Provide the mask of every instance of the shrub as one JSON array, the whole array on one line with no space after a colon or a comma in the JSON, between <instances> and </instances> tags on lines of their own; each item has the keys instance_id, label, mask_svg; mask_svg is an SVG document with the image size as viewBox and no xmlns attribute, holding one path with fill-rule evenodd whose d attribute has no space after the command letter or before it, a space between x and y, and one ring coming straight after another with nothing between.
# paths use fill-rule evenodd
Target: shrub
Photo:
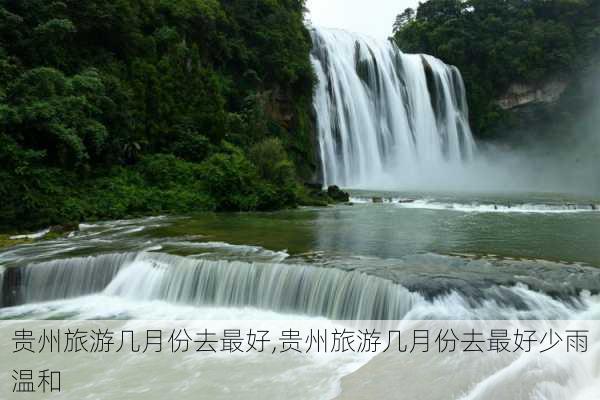
<instances>
[{"instance_id":1,"label":"shrub","mask_svg":"<svg viewBox=\"0 0 600 400\"><path fill-rule=\"evenodd\" d=\"M250 150L250 158L257 167L262 178L267 182L260 189L259 209L264 210L270 210L287 207L295 207L298 203L299 192L294 165L288 158L288 156L281 142L278 138L268 138L259 143L254 145Z\"/></svg>"},{"instance_id":2,"label":"shrub","mask_svg":"<svg viewBox=\"0 0 600 400\"><path fill-rule=\"evenodd\" d=\"M148 182L151 186L157 186L161 188L168 188L177 185L192 185L197 181L200 176L200 172L199 165L189 162L184 161L171 154L160 154L144 157L136 168Z\"/></svg>"},{"instance_id":3,"label":"shrub","mask_svg":"<svg viewBox=\"0 0 600 400\"><path fill-rule=\"evenodd\" d=\"M217 210L222 211L248 211L257 209L258 202L257 189L259 182L259 177L256 167L245 157L241 151L230 147L231 153L227 154L223 153L218 153L210 157L201 164L201 177L205 188L215 201Z\"/></svg>"},{"instance_id":4,"label":"shrub","mask_svg":"<svg viewBox=\"0 0 600 400\"><path fill-rule=\"evenodd\" d=\"M249 154L250 160L256 165L261 176L266 180L279 183L295 179L295 172L293 166L289 161L287 154L281 142L278 138L268 138L251 147Z\"/></svg>"}]
</instances>

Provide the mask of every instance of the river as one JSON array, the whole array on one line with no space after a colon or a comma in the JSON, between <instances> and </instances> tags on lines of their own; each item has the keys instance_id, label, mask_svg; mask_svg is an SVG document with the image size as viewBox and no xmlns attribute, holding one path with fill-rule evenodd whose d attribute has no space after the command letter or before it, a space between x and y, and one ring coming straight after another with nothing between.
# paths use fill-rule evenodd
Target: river
<instances>
[{"instance_id":1,"label":"river","mask_svg":"<svg viewBox=\"0 0 600 400\"><path fill-rule=\"evenodd\" d=\"M568 198L550 201L541 196L507 197L503 196L430 195L352 191L353 204L266 213L203 214L193 216L149 218L84 224L68 237L20 245L1 252L4 308L0 308L1 319L36 320L212 320L217 327L230 321L299 321L320 326L342 320L543 320L600 319L600 246L600 211L592 209L590 198ZM286 384L311 390L286 390L290 398L354 398L357 383L374 374L383 381L387 378L377 368L400 368L398 358L369 358L357 354L328 358L254 359L186 360L187 366L211 372L213 383L203 380L179 389L183 398L194 395L200 387L216 399L251 393L277 398ZM139 373L132 359L125 359L121 376L106 371L96 388L110 398L110 386L126 383L145 393L148 386L134 377ZM152 387L158 398L179 381L171 374L163 374ZM495 370L464 376L457 390L464 390L479 382L486 382ZM153 359L145 361L144 368L166 368L176 360ZM234 365L241 379L250 381L243 389L226 378ZM444 386L426 387L433 400L448 388ZM423 385L409 382L415 396L423 394ZM260 362L261 368L273 371L269 378L252 367ZM71 389L69 399L88 393ZM96 362L81 356L80 365ZM179 375L190 380L190 370ZM431 364L430 358L414 362ZM266 381L272 390L263 392ZM290 377L291 371L305 371ZM440 368L449 362L440 359Z\"/></svg>"}]
</instances>

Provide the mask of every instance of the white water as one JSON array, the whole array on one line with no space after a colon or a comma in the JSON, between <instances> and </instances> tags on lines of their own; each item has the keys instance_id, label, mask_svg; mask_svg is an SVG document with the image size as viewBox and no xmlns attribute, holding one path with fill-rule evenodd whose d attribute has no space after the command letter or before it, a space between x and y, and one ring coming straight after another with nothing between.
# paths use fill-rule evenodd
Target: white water
<instances>
[{"instance_id":1,"label":"white water","mask_svg":"<svg viewBox=\"0 0 600 400\"><path fill-rule=\"evenodd\" d=\"M510 288L494 286L481 299L454 292L429 300L390 281L356 271L275 262L267 263L196 259L157 253L139 252L82 257L31 264L21 269L23 305L0 309L0 318L54 319L59 318L96 319L128 318L152 320L203 320L203 327L232 328L232 321L251 320L252 328L265 327L270 330L280 321L301 321L307 328L337 323L322 319L396 319L395 324L418 324L420 320L507 320L598 319L600 299L585 292L568 303L518 285ZM363 387L371 395L369 383L392 389L378 398L390 398L400 390L409 398L452 399L505 399L592 400L597 392L599 339L595 333L590 336L590 353L574 359L559 353L540 365L540 355L515 356L507 361L489 360L481 369L476 366L488 358L467 358L457 355L446 358L434 354L402 356L395 354L371 359L375 354L339 354L298 357L200 357L156 359L130 355L116 361L132 368L121 367L118 374L94 375L94 387L70 388L66 398L73 399L98 391L98 398L110 398L111 387L124 385L144 392L144 399L163 398L174 384L181 398L194 398L200 390L215 399L236 398L248 393L265 398L281 398L282 392L290 399L368 398L352 385ZM165 368L179 370L178 374L159 376L150 384L135 373L139 369ZM93 371L110 371L111 360L82 357L76 360L78 367L94 365ZM69 367L71 360L64 369L70 378L81 376L81 381L91 379ZM137 329L157 329L152 322L132 321ZM242 381L228 380L233 372ZM573 320L573 330L583 326ZM189 371L202 371L192 378ZM444 380L445 376L452 376L451 383ZM528 391L518 391L526 383ZM491 328L507 326L501 322ZM131 398L142 398L133 393Z\"/></svg>"},{"instance_id":2,"label":"white water","mask_svg":"<svg viewBox=\"0 0 600 400\"><path fill-rule=\"evenodd\" d=\"M28 303L60 299L64 299L101 292L107 286L122 267L135 260L135 254L130 253L111 254L78 258L59 259L32 265L22 269L22 279L23 289L21 298L23 303Z\"/></svg>"},{"instance_id":3,"label":"white water","mask_svg":"<svg viewBox=\"0 0 600 400\"><path fill-rule=\"evenodd\" d=\"M0 318L60 319L64 318L93 319L204 320L198 326L232 328L243 320L251 320L250 326L272 329L276 324L299 320L309 328L336 323L327 319L405 319L384 323L418 324L420 320L480 320L494 328L531 319L572 319L573 330L586 327L581 320L599 320L600 299L585 292L562 300L520 285L509 287L493 285L483 291L467 292L452 291L430 299L389 280L348 268L340 269L291 263L286 252L277 252L254 246L233 245L222 242L195 243L193 237L162 240L131 237L138 244L128 243L128 232L140 231L128 223L98 238L93 230L107 227L86 227L69 240L37 243L3 253L0 260L7 268L0 267L0 279L6 278L9 268L19 268L20 272L10 278L20 280L21 305L0 309ZM434 354L369 358L359 354L342 354L299 357L201 357L153 359L132 355L117 359L66 356L64 374L74 381L94 383L65 389L65 398L116 398L119 394L114 388L129 387L128 398L160 399L176 394L180 398L197 398L199 392L213 399L246 398L330 399L395 398L399 392L407 398L432 399L461 399L596 400L600 375L600 337L592 330L589 353L579 356L560 353L543 358L537 355L523 355L502 363L486 358L438 357ZM126 244L124 252L116 252L108 247L95 257L73 257L42 262L35 253L54 254L56 247L82 249L108 237ZM212 258L198 259L137 250L177 246L187 249L198 248ZM154 322L128 321L136 329L156 329ZM15 332L9 321L4 321L7 336ZM445 274L428 272L431 279L438 279ZM369 384L377 386L385 392L378 395ZM493 325L488 319L510 320ZM10 375L0 372L0 379L11 380ZM440 321L439 326L446 327L453 321ZM388 208L410 206L406 204L395 204ZM552 280L540 270L539 276ZM228 259L212 259L224 254ZM342 267L337 261L327 265ZM13 366L6 361L6 372ZM85 376L86 368L95 373ZM357 328L365 328L355 321Z\"/></svg>"},{"instance_id":4,"label":"white water","mask_svg":"<svg viewBox=\"0 0 600 400\"><path fill-rule=\"evenodd\" d=\"M451 166L460 165L475 154L475 146L468 122L468 110L463 82L458 70L430 56L403 54L393 43L376 41L366 37L337 30L314 29L312 33L313 41L312 61L319 81L314 99L324 184L356 188L378 188L394 186L401 182L418 182Z\"/></svg>"},{"instance_id":5,"label":"white water","mask_svg":"<svg viewBox=\"0 0 600 400\"><path fill-rule=\"evenodd\" d=\"M0 265L0 307L2 304L3 300L3 296L4 278L5 269L4 267Z\"/></svg>"},{"instance_id":6,"label":"white water","mask_svg":"<svg viewBox=\"0 0 600 400\"><path fill-rule=\"evenodd\" d=\"M593 212L600 212L600 205L594 204L548 204L526 203L508 204L510 203L485 203L473 202L467 203L438 201L431 199L420 199L414 200L410 199L393 197L394 198L380 198L381 203L386 204L393 204L398 207L412 209L419 209L449 211L483 213L524 213L555 214ZM349 202L360 204L366 204L374 202L372 197L351 197Z\"/></svg>"},{"instance_id":7,"label":"white water","mask_svg":"<svg viewBox=\"0 0 600 400\"><path fill-rule=\"evenodd\" d=\"M22 288L21 303L29 303L72 298L79 296L100 293L105 295L140 301L162 300L171 303L197 306L248 307L303 315L322 316L339 320L384 320L401 319L421 297L390 281L358 272L349 272L332 268L321 268L304 265L197 259L157 253L125 253L52 261L31 265L22 269Z\"/></svg>"},{"instance_id":8,"label":"white water","mask_svg":"<svg viewBox=\"0 0 600 400\"><path fill-rule=\"evenodd\" d=\"M476 326L476 330L485 332L500 326L513 332L531 329L537 332L566 332L570 330L588 330L588 352L576 354L558 346L551 351L541 354L539 348L530 352L500 353L487 353L473 357L467 354L429 352L425 353L414 353L404 357L389 353L380 354L356 372L343 378L341 399L381 398L386 399L396 398L395 394L402 393L402 398L430 400L454 399L459 400L597 400L600 387L600 337L598 333L598 319L600 315L600 304L597 299L587 312L573 315L580 320L568 321L512 321L508 322L496 321L475 322L407 321L401 322L400 327L404 332L411 329L446 330L450 324L455 332L468 332L472 326ZM549 348L547 340L541 348Z\"/></svg>"},{"instance_id":9,"label":"white water","mask_svg":"<svg viewBox=\"0 0 600 400\"><path fill-rule=\"evenodd\" d=\"M200 307L250 308L287 314L323 317L334 320L361 320L440 319L462 318L467 319L569 319L574 312L587 309L589 301L585 294L566 303L520 286L509 288L494 286L486 290L483 298L472 298L455 292L427 301L423 296L389 280L362 272L335 268L274 262L268 263L199 259L156 253L120 253L56 260L21 267L13 277L18 283L17 304L28 304L68 299L92 295L100 295L135 302L161 301L169 304Z\"/></svg>"},{"instance_id":10,"label":"white water","mask_svg":"<svg viewBox=\"0 0 600 400\"><path fill-rule=\"evenodd\" d=\"M216 251L216 256L221 257L225 254L245 258L252 257L252 260L257 261L262 261L281 262L290 256L286 251L272 251L259 246L230 244L225 242L202 242L178 241L171 243L166 241L165 245L173 244L179 247L188 247L198 249L205 249L209 252L207 253L200 254L195 257L205 257L211 254L210 251ZM156 250L160 250L158 247Z\"/></svg>"},{"instance_id":11,"label":"white water","mask_svg":"<svg viewBox=\"0 0 600 400\"><path fill-rule=\"evenodd\" d=\"M302 314L325 316L332 319L393 319L404 316L418 297L391 282L359 273L348 273L339 270L297 265L195 260L158 254L148 256L142 255L131 265L122 271L105 290L105 294L141 300L159 299L175 303L237 307L249 307Z\"/></svg>"},{"instance_id":12,"label":"white water","mask_svg":"<svg viewBox=\"0 0 600 400\"><path fill-rule=\"evenodd\" d=\"M94 295L42 303L32 303L0 310L0 318L44 318L111 319L117 317L146 319L126 323L129 329L158 329L151 320L198 320L195 325L218 332L228 328L244 326L277 332L299 323L305 333L316 327L343 328L335 322L301 315L313 313L333 317L378 315L376 309L404 316L404 321L393 321L403 331L422 328L422 323L445 329L463 319L467 327L507 328L528 319L573 319L569 328L585 329L585 320L600 319L600 298L583 293L574 307L523 286L496 289L507 291L527 307L517 307L484 299L477 304L471 299L455 292L429 301L389 282L359 273L295 265L201 261L160 254L143 253L64 260L61 272L60 261L29 266L27 292L54 286L56 290L52 295L80 292L97 277L104 281L104 268L111 270L123 263L106 289ZM94 380L94 387L69 387L65 398L76 399L94 392L98 398L110 398L111 386L127 387L136 391L130 398L158 399L176 385L179 398L196 398L199 389L214 399L236 398L251 393L262 398L281 398L283 392L290 399L359 399L373 397L391 399L401 390L407 398L452 399L594 400L598 389L600 338L592 328L588 354L577 355L560 352L542 357L539 353L471 356L429 353L404 355L395 353L365 354L344 353L292 356L217 355L213 357L183 356L122 355L114 359L79 356L75 365L95 371L90 377L71 368L74 360L70 354L61 370L72 379ZM70 291L44 273L47 266L65 278L77 263L86 272L78 277L86 284L70 280L76 290ZM153 369L166 367L165 371L180 368L177 374L158 374L151 383L136 374L137 368ZM550 326L548 321L524 321L525 326ZM122 364L118 374L104 374L114 363ZM506 319L511 321L485 322L488 318ZM15 328L5 324L6 336ZM165 333L175 325L165 322ZM241 381L228 379L233 372ZM190 371L199 371L192 378Z\"/></svg>"},{"instance_id":13,"label":"white water","mask_svg":"<svg viewBox=\"0 0 600 400\"><path fill-rule=\"evenodd\" d=\"M38 239L43 237L49 233L51 229L45 229L31 234L27 234L10 236L11 241L12 240L25 239Z\"/></svg>"}]
</instances>

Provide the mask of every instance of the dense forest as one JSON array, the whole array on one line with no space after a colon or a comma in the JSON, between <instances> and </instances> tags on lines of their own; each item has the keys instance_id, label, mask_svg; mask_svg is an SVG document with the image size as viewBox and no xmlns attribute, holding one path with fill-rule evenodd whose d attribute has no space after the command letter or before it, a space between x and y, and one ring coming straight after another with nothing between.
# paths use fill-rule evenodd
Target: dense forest
<instances>
[{"instance_id":1,"label":"dense forest","mask_svg":"<svg viewBox=\"0 0 600 400\"><path fill-rule=\"evenodd\" d=\"M301 182L309 181L317 167L312 101L315 78L310 61L311 39L304 22L304 0L56 0L0 0L0 230L18 230L85 220L124 218L137 215L202 211L272 210L328 200L310 198L309 191ZM474 131L481 137L491 136L497 123L509 120L506 112L500 109L496 101L514 82L540 82L554 76L570 76L589 67L600 46L600 0L431 0L398 15L393 38L404 51L429 53L459 67L466 81Z\"/></svg>"},{"instance_id":2,"label":"dense forest","mask_svg":"<svg viewBox=\"0 0 600 400\"><path fill-rule=\"evenodd\" d=\"M174 213L201 210L266 210L295 206L304 196L300 178L306 178L314 168L311 107L314 78L309 57L311 39L304 25L304 0L61 0L0 0L0 194L0 229L15 229L94 219L120 218L140 214Z\"/></svg>"},{"instance_id":3,"label":"dense forest","mask_svg":"<svg viewBox=\"0 0 600 400\"><path fill-rule=\"evenodd\" d=\"M431 54L460 69L466 82L471 112L471 121L475 132L481 137L490 137L497 133L496 127L510 123L511 114L499 108L497 101L507 90L511 84L519 83L537 85L551 79L566 79L572 81L574 76L598 65L597 57L600 52L600 0L431 0L420 4L417 10L407 9L397 17L394 27L394 39L403 51ZM575 110L579 108L576 101L572 101L571 109ZM567 107L562 107L560 111L564 112Z\"/></svg>"}]
</instances>

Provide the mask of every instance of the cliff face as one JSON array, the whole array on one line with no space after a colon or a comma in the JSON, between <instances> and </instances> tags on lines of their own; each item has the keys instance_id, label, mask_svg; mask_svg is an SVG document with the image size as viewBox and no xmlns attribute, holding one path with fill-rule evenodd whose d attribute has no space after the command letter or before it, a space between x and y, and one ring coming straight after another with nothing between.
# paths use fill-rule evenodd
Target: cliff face
<instances>
[{"instance_id":1,"label":"cliff face","mask_svg":"<svg viewBox=\"0 0 600 400\"><path fill-rule=\"evenodd\" d=\"M505 95L496 101L502 110L511 110L520 107L537 104L551 104L558 101L568 87L570 82L564 79L557 79L538 84L528 84L516 83L510 86Z\"/></svg>"},{"instance_id":2,"label":"cliff face","mask_svg":"<svg viewBox=\"0 0 600 400\"><path fill-rule=\"evenodd\" d=\"M313 113L312 98L307 98L300 101L294 97L294 93L289 90L285 90L276 85L274 89L259 94L267 117L282 128L288 133L285 140L289 154L295 164L297 173L302 180L308 182L319 182L320 166L318 151L318 141Z\"/></svg>"},{"instance_id":3,"label":"cliff face","mask_svg":"<svg viewBox=\"0 0 600 400\"><path fill-rule=\"evenodd\" d=\"M584 115L595 102L600 91L600 59L590 63L587 68L579 73L569 76L569 78L559 77L550 78L540 83L515 83L510 86L503 96L494 101L500 109L504 111L504 116L494 129L497 134L496 138L505 138L542 137L550 139L554 137L565 137L571 133L582 115Z\"/></svg>"}]
</instances>

